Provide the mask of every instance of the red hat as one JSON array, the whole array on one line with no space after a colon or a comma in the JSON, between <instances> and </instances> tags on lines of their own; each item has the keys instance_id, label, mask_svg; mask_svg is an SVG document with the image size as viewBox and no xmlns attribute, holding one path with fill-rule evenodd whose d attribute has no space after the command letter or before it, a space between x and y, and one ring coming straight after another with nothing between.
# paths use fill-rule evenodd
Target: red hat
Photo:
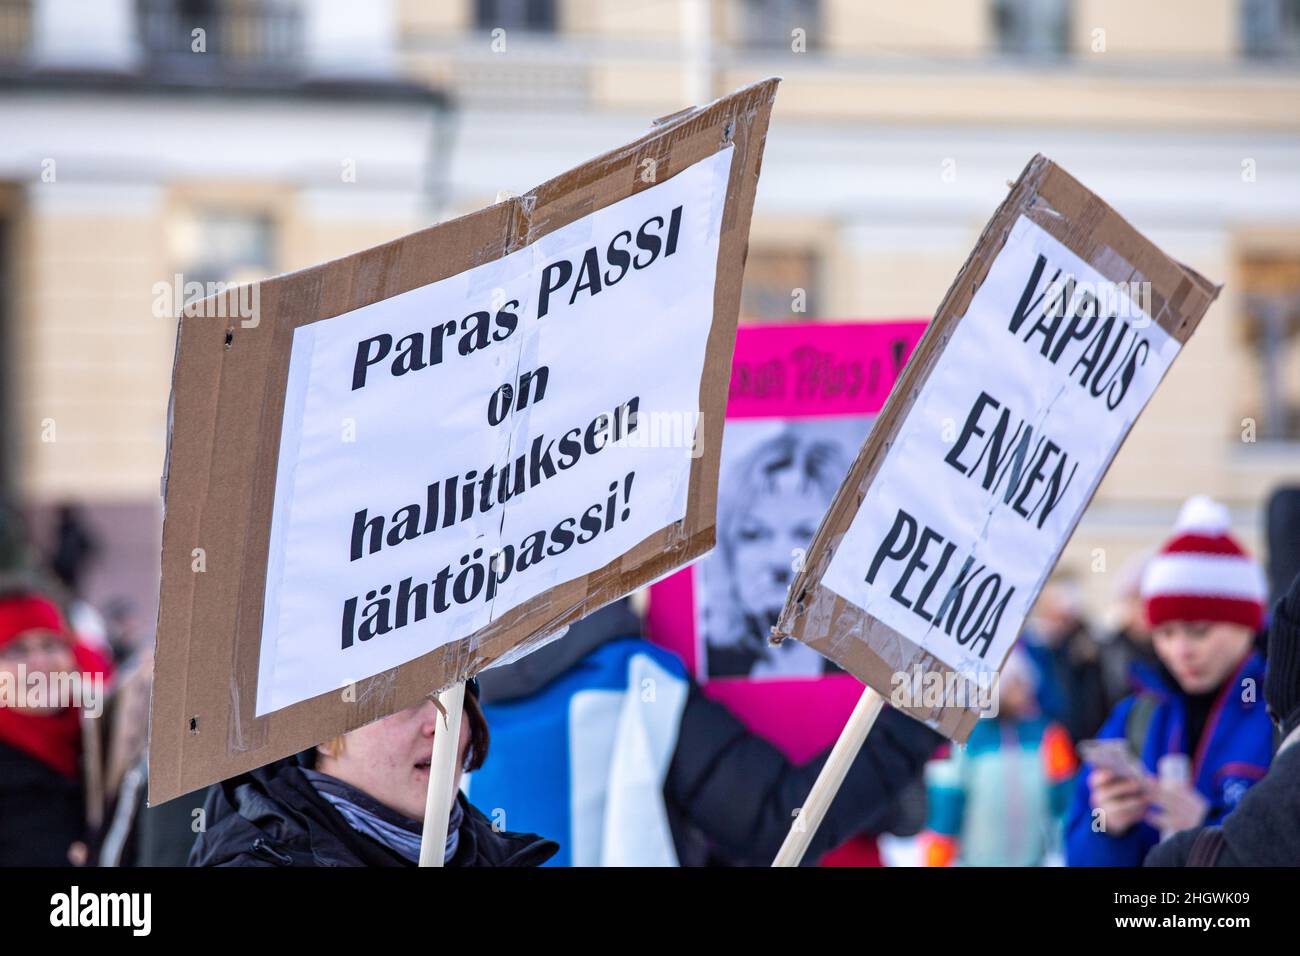
<instances>
[{"instance_id":1,"label":"red hat","mask_svg":"<svg viewBox=\"0 0 1300 956\"><path fill-rule=\"evenodd\" d=\"M71 642L73 638L57 605L45 598L34 594L24 594L0 599L0 649L28 631L37 630L52 632Z\"/></svg>"},{"instance_id":2,"label":"red hat","mask_svg":"<svg viewBox=\"0 0 1300 956\"><path fill-rule=\"evenodd\" d=\"M1262 568L1231 535L1228 511L1224 506L1205 496L1196 496L1185 502L1175 526L1175 533L1149 562L1143 575L1141 593L1150 626L1155 628L1169 622L1204 622L1237 624L1256 630L1262 626L1265 612L1266 584Z\"/></svg>"},{"instance_id":3,"label":"red hat","mask_svg":"<svg viewBox=\"0 0 1300 956\"><path fill-rule=\"evenodd\" d=\"M69 778L77 778L81 745L80 715L75 708L68 707L52 715L29 714L20 708L0 706L0 742L24 752ZM107 663L93 651L77 643L56 604L33 593L0 598L0 650L27 632L39 630L55 634L70 645L77 670L84 674L107 673Z\"/></svg>"}]
</instances>

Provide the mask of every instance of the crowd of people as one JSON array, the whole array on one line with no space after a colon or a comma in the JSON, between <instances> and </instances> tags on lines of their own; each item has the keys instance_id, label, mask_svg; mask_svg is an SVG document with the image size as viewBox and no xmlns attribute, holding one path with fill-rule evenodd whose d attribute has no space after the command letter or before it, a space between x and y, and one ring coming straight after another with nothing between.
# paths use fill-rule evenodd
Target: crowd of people
<instances>
[{"instance_id":1,"label":"crowd of people","mask_svg":"<svg viewBox=\"0 0 1300 956\"><path fill-rule=\"evenodd\" d=\"M1187 501L1168 540L1122 575L1111 629L1090 628L1073 584L1059 580L1045 587L1020 643L1003 669L998 716L980 722L965 748L929 765L930 819L923 843L925 862L1022 865L1061 862L1073 866L1123 866L1175 862L1186 833L1213 826L1253 841L1249 862L1300 865L1295 778L1287 792L1273 761L1300 738L1300 674L1293 655L1300 644L1300 531L1293 492L1275 497L1270 534L1276 601L1270 609L1266 571L1231 534L1227 508L1202 496ZM1265 779L1282 792L1274 807L1232 812ZM1259 844L1257 831L1273 813L1289 819L1285 835L1270 844Z\"/></svg>"},{"instance_id":2,"label":"crowd of people","mask_svg":"<svg viewBox=\"0 0 1300 956\"><path fill-rule=\"evenodd\" d=\"M886 710L856 757L804 859L829 865L880 863L879 835L923 865L1072 865L1300 864L1300 489L1277 492L1267 515L1269 572L1232 534L1227 509L1205 497L1189 500L1168 537L1118 578L1113 616L1101 627L1088 620L1078 583L1061 577L1046 586L998 682L997 706L959 747L901 713ZM431 747L441 717L433 699L187 798L144 808L151 647L115 639L80 594L81 574L94 555L93 541L70 508L61 515L53 546L38 554L10 512L0 524L0 678L7 687L64 686L80 693L77 700L0 695L0 865L404 866L419 860ZM619 602L578 621L563 638L468 682L459 753L460 785L442 852L447 866L770 864L828 754L796 763L706 693L675 654L649 641L628 602ZM59 686L55 676L70 673L79 681Z\"/></svg>"}]
</instances>

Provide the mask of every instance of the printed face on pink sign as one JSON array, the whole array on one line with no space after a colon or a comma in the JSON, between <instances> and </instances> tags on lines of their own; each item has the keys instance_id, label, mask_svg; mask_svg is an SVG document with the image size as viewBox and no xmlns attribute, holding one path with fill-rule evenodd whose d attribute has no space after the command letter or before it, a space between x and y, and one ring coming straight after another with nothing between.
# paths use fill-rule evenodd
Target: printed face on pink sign
<instances>
[{"instance_id":1,"label":"printed face on pink sign","mask_svg":"<svg viewBox=\"0 0 1300 956\"><path fill-rule=\"evenodd\" d=\"M923 321L746 326L739 329L724 436L719 486L717 547L697 563L651 587L647 626L651 639L681 655L709 695L726 703L754 730L767 737L796 759L805 759L833 741L861 689L859 684L805 644L791 640L775 648L767 640L800 561L893 384L925 329ZM780 722L774 715L797 706L802 720Z\"/></svg>"},{"instance_id":2,"label":"printed face on pink sign","mask_svg":"<svg viewBox=\"0 0 1300 956\"><path fill-rule=\"evenodd\" d=\"M773 647L767 638L778 617L794 574L870 427L873 415L856 415L830 419L729 419L724 432L716 548L695 565L696 679L814 677L839 671L830 661L797 640Z\"/></svg>"}]
</instances>

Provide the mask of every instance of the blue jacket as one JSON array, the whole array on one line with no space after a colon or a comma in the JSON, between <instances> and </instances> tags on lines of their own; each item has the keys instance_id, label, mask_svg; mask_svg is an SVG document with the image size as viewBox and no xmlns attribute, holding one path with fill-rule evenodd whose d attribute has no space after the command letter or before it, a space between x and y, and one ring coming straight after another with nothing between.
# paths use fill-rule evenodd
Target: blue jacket
<instances>
[{"instance_id":1,"label":"blue jacket","mask_svg":"<svg viewBox=\"0 0 1300 956\"><path fill-rule=\"evenodd\" d=\"M679 724L687 695L687 679L682 662L671 653L630 636L601 645L537 694L483 706L491 735L489 760L469 777L468 791L486 815L507 829L530 826L557 839L561 849L545 866L676 865L678 861L663 801L663 783L676 748Z\"/></svg>"},{"instance_id":2,"label":"blue jacket","mask_svg":"<svg viewBox=\"0 0 1300 956\"><path fill-rule=\"evenodd\" d=\"M1209 714L1191 767L1195 787L1210 803L1206 824L1218 824L1236 805L1246 790L1266 774L1272 754L1273 731L1263 698L1265 662L1261 653L1252 652L1227 684ZM1066 857L1070 866L1140 866L1148 851L1160 841L1157 829L1142 821L1118 838L1093 829L1093 816L1087 780L1091 768L1085 767L1078 780L1066 828ZM1141 754L1142 763L1154 774L1162 755L1185 752L1185 697L1162 679L1150 673L1143 682L1151 685L1142 693L1155 695L1158 700L1147 728ZM1133 695L1121 701L1097 735L1098 739L1125 738L1128 717L1140 695Z\"/></svg>"}]
</instances>

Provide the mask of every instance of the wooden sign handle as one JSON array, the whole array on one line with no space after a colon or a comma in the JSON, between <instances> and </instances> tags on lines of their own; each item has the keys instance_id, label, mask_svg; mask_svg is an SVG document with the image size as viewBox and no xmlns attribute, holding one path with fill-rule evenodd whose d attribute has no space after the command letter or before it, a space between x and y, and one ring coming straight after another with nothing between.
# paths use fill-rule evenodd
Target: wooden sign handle
<instances>
[{"instance_id":1,"label":"wooden sign handle","mask_svg":"<svg viewBox=\"0 0 1300 956\"><path fill-rule=\"evenodd\" d=\"M462 681L439 694L438 700L442 714L442 725L434 736L419 863L420 867L442 867L444 863L445 845L452 802L455 798L454 785L466 682ZM514 193L504 189L497 192L494 203L506 202Z\"/></svg>"},{"instance_id":2,"label":"wooden sign handle","mask_svg":"<svg viewBox=\"0 0 1300 956\"><path fill-rule=\"evenodd\" d=\"M811 790L807 799L792 823L791 828L773 863L773 867L794 867L799 865L811 841L879 714L885 700L874 688L866 687L843 729Z\"/></svg>"},{"instance_id":3,"label":"wooden sign handle","mask_svg":"<svg viewBox=\"0 0 1300 956\"><path fill-rule=\"evenodd\" d=\"M434 736L419 863L420 867L443 867L451 803L455 798L454 785L464 701L465 685L463 680L439 694L438 699L442 711L441 723Z\"/></svg>"}]
</instances>

